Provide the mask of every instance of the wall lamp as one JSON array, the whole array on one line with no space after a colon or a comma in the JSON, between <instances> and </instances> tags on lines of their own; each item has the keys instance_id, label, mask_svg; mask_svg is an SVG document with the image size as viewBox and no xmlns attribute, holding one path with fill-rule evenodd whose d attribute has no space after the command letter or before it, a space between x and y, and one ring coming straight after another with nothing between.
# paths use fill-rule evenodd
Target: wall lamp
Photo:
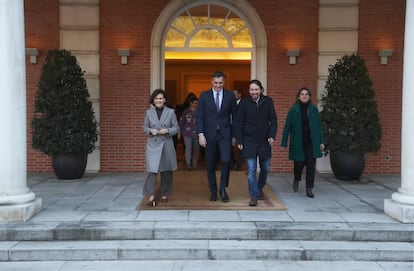
<instances>
[{"instance_id":1,"label":"wall lamp","mask_svg":"<svg viewBox=\"0 0 414 271\"><path fill-rule=\"evenodd\" d=\"M380 56L380 63L383 65L388 64L388 57L392 56L394 50L392 49L382 49L378 51L378 55Z\"/></svg>"},{"instance_id":2,"label":"wall lamp","mask_svg":"<svg viewBox=\"0 0 414 271\"><path fill-rule=\"evenodd\" d=\"M287 55L289 58L289 64L296 64L296 56L297 58L300 54L300 49L291 49L287 50Z\"/></svg>"},{"instance_id":3,"label":"wall lamp","mask_svg":"<svg viewBox=\"0 0 414 271\"><path fill-rule=\"evenodd\" d=\"M37 48L26 48L25 50L25 54L29 56L30 56L30 63L32 64L36 64L37 62L37 57L39 54L39 52Z\"/></svg>"},{"instance_id":4,"label":"wall lamp","mask_svg":"<svg viewBox=\"0 0 414 271\"><path fill-rule=\"evenodd\" d=\"M121 58L121 64L126 65L128 62L128 58L130 55L130 50L128 49L117 49L117 52L118 54Z\"/></svg>"}]
</instances>

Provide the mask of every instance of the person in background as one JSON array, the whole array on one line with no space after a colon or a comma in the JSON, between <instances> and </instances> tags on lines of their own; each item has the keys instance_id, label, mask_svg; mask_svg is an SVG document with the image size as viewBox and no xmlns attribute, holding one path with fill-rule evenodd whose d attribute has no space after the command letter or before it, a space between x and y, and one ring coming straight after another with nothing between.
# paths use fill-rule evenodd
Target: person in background
<instances>
[{"instance_id":1,"label":"person in background","mask_svg":"<svg viewBox=\"0 0 414 271\"><path fill-rule=\"evenodd\" d=\"M192 100L198 97L192 92L190 92L186 97L184 102L176 107L176 111L177 119L180 119L182 112L190 106L190 100Z\"/></svg>"},{"instance_id":2,"label":"person in background","mask_svg":"<svg viewBox=\"0 0 414 271\"><path fill-rule=\"evenodd\" d=\"M243 156L246 160L248 187L250 198L249 206L257 206L257 200L263 200L264 196L263 189L266 184L267 179L270 169L271 147L275 140L277 129L277 116L272 98L268 96L263 95L264 89L259 80L251 80L249 84L249 91L250 97L243 99L239 106L238 112L237 139L237 145L240 150L243 150ZM259 176L257 179L257 160L259 160L260 170Z\"/></svg>"},{"instance_id":3,"label":"person in background","mask_svg":"<svg viewBox=\"0 0 414 271\"><path fill-rule=\"evenodd\" d=\"M198 160L199 152L200 147L199 146L197 130L196 123L196 111L198 103L198 98L195 96L191 96L188 101L190 106L184 110L181 115L179 122L180 131L178 134L178 141L182 137L184 142L185 152L185 158L187 169L191 171L191 168L196 169Z\"/></svg>"},{"instance_id":4,"label":"person in background","mask_svg":"<svg viewBox=\"0 0 414 271\"><path fill-rule=\"evenodd\" d=\"M231 164L231 158L233 130L232 124L233 120L236 116L236 104L234 94L230 91L224 89L225 77L223 72L219 71L215 71L212 76L212 88L201 93L197 109L196 118L197 131L200 145L206 148L205 153L207 168L207 175L210 192L210 201L217 201L217 195L216 169L217 155L218 151L221 164L221 171L219 191L222 202L229 202L229 197L225 189L229 183L229 179Z\"/></svg>"},{"instance_id":5,"label":"person in background","mask_svg":"<svg viewBox=\"0 0 414 271\"><path fill-rule=\"evenodd\" d=\"M186 97L184 102L181 104L176 106L175 109L176 116L178 120L181 118L182 112L190 106L190 104L189 100L195 97L196 98L198 97L192 92L190 92ZM175 149L176 148L179 140L178 138L178 134L173 137Z\"/></svg>"},{"instance_id":6,"label":"person in background","mask_svg":"<svg viewBox=\"0 0 414 271\"><path fill-rule=\"evenodd\" d=\"M159 89L155 89L150 97L150 103L152 107L146 111L143 128L144 132L147 137L146 150L146 167L148 174L143 187L143 195L148 197L147 206L156 206L157 182L157 176L159 172L161 176L160 193L162 202L168 202L168 195L172 194L173 173L177 168L177 164L176 153L173 141L173 136L179 132L178 122L174 110L165 106L167 98L165 90Z\"/></svg>"},{"instance_id":7,"label":"person in background","mask_svg":"<svg viewBox=\"0 0 414 271\"><path fill-rule=\"evenodd\" d=\"M242 150L238 149L237 145L235 143L235 149L232 154L233 154L232 160L233 166L233 168L237 170L241 170L242 162L243 164ZM238 108L242 98L241 91L238 89L233 90L233 91L236 101L236 111L238 111Z\"/></svg>"},{"instance_id":8,"label":"person in background","mask_svg":"<svg viewBox=\"0 0 414 271\"><path fill-rule=\"evenodd\" d=\"M312 104L311 99L311 91L306 87L301 87L297 93L295 103L288 112L283 133L281 145L283 150L287 147L289 138L289 159L294 161L293 164L294 177L293 186L293 191L297 192L300 184L302 172L306 165L306 195L311 198L315 198L312 190L314 185L316 158L322 157L322 152L325 147L323 143L324 141L320 115L317 107Z\"/></svg>"}]
</instances>

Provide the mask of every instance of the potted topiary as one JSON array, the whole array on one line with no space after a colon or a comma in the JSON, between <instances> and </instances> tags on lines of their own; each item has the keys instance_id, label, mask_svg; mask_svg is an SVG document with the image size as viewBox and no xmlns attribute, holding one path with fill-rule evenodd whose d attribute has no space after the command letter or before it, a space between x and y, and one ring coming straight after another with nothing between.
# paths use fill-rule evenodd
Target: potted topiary
<instances>
[{"instance_id":1,"label":"potted topiary","mask_svg":"<svg viewBox=\"0 0 414 271\"><path fill-rule=\"evenodd\" d=\"M93 151L98 134L97 128L97 124L91 102L89 100L89 95L85 80L83 76L84 73L77 62L76 57L72 55L70 51L54 49L48 52L46 59L43 65L36 95L34 115L31 123L32 131L32 146L46 154L52 156L52 163L55 174L60 179L70 179L81 178L85 171L87 160L87 154Z\"/></svg>"},{"instance_id":2,"label":"potted topiary","mask_svg":"<svg viewBox=\"0 0 414 271\"><path fill-rule=\"evenodd\" d=\"M365 165L365 154L378 151L381 146L380 142L382 133L377 107L374 97L374 90L364 60L353 53L352 55L346 55L339 59L336 64L329 66L329 75L325 87L326 91L322 94L321 101L322 110L321 117L325 138L325 145L330 154L330 159L332 170L336 178L342 180L352 180L359 179L363 172Z\"/></svg>"}]
</instances>

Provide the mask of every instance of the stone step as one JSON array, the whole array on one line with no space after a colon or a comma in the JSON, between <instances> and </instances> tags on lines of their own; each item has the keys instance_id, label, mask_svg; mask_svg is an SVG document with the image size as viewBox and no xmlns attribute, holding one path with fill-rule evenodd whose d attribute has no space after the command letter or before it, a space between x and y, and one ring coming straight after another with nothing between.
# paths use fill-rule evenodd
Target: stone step
<instances>
[{"instance_id":1,"label":"stone step","mask_svg":"<svg viewBox=\"0 0 414 271\"><path fill-rule=\"evenodd\" d=\"M71 240L144 240L149 239L160 240L164 239L221 240L291 240L348 241L377 241L400 242L414 242L414 237L412 225L393 223L327 223L305 222L193 222L161 221L157 222L151 221L144 222L138 221L131 222L44 222L6 223L0 224L0 241L32 241Z\"/></svg>"},{"instance_id":2,"label":"stone step","mask_svg":"<svg viewBox=\"0 0 414 271\"><path fill-rule=\"evenodd\" d=\"M0 242L0 261L99 261L122 260L258 260L319 261L380 261L413 262L413 244L409 242L376 242L354 241L317 241L297 240L293 241L281 240L175 240L138 240L84 241L40 241Z\"/></svg>"},{"instance_id":3,"label":"stone step","mask_svg":"<svg viewBox=\"0 0 414 271\"><path fill-rule=\"evenodd\" d=\"M116 261L54 261L8 262L0 262L0 270L27 271L27 270L34 271L102 271L133 271L140 270L163 271L173 271L177 270L186 271L226 271L230 270L245 271L295 271L299 270L314 271L392 271L413 271L413 262L389 262L383 261L379 262L367 261L276 261L248 260L237 261L231 260L227 261L215 260L184 260L150 261L126 260L124 261L118 260Z\"/></svg>"},{"instance_id":4,"label":"stone step","mask_svg":"<svg viewBox=\"0 0 414 271\"><path fill-rule=\"evenodd\" d=\"M143 270L160 271L172 271L176 270L189 271L223 271L227 270L248 271L291 271L295 270L318 271L383 271L413 271L413 263L405 262L371 262L363 261L359 262L351 261L262 261L258 260L250 261L225 261L203 260L177 260L175 261L50 261L42 262L38 261L30 262L0 262L0 270L27 271L27 270L34 271L80 271L84 270L93 271L112 271L116 270L129 271Z\"/></svg>"}]
</instances>

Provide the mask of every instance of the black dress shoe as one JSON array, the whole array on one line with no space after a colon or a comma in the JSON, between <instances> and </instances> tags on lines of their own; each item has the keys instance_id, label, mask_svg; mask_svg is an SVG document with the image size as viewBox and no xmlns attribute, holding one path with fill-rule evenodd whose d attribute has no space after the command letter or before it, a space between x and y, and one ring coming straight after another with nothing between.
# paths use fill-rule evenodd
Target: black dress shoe
<instances>
[{"instance_id":1,"label":"black dress shoe","mask_svg":"<svg viewBox=\"0 0 414 271\"><path fill-rule=\"evenodd\" d=\"M306 188L306 193L307 197L312 198L314 198L314 194L312 193L312 189L310 188Z\"/></svg>"},{"instance_id":2,"label":"black dress shoe","mask_svg":"<svg viewBox=\"0 0 414 271\"><path fill-rule=\"evenodd\" d=\"M229 198L225 190L226 189L220 189L220 195L223 202L228 202L229 200Z\"/></svg>"},{"instance_id":3,"label":"black dress shoe","mask_svg":"<svg viewBox=\"0 0 414 271\"><path fill-rule=\"evenodd\" d=\"M299 181L296 181L296 179L293 183L293 191L295 192L299 191L298 190Z\"/></svg>"},{"instance_id":4,"label":"black dress shoe","mask_svg":"<svg viewBox=\"0 0 414 271\"><path fill-rule=\"evenodd\" d=\"M250 199L249 206L257 206L257 199L253 197Z\"/></svg>"},{"instance_id":5,"label":"black dress shoe","mask_svg":"<svg viewBox=\"0 0 414 271\"><path fill-rule=\"evenodd\" d=\"M217 201L217 194L213 193L215 194L211 194L209 200L212 201Z\"/></svg>"},{"instance_id":6,"label":"black dress shoe","mask_svg":"<svg viewBox=\"0 0 414 271\"><path fill-rule=\"evenodd\" d=\"M258 198L256 199L260 200L264 200L264 195L263 190L260 190L260 194Z\"/></svg>"}]
</instances>

